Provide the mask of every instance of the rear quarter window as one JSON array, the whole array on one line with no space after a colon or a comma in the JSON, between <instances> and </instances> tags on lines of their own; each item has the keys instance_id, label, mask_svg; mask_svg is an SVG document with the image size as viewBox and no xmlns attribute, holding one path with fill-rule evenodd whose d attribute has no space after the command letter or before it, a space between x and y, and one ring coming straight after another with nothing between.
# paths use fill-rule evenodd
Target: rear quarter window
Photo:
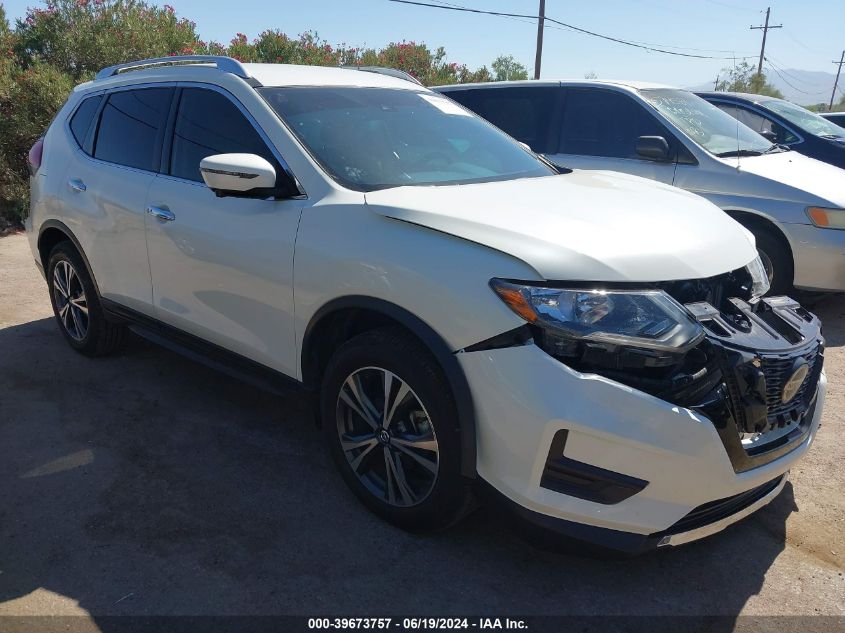
<instances>
[{"instance_id":1,"label":"rear quarter window","mask_svg":"<svg viewBox=\"0 0 845 633\"><path fill-rule=\"evenodd\" d=\"M489 88L449 91L444 94L478 114L516 139L530 146L535 152L546 153L554 153L557 148L557 135L554 129L555 113L558 103L557 98L561 89L554 87L540 87L516 88Z\"/></svg>"},{"instance_id":2,"label":"rear quarter window","mask_svg":"<svg viewBox=\"0 0 845 633\"><path fill-rule=\"evenodd\" d=\"M85 149L85 142L90 128L100 104L102 100L102 94L84 98L72 116L69 123L71 132L79 147Z\"/></svg>"}]
</instances>

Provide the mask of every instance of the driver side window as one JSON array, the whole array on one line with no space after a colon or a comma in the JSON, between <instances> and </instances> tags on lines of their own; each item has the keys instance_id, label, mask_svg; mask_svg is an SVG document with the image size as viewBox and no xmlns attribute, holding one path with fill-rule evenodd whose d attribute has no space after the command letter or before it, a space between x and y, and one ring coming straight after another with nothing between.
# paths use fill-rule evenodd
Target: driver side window
<instances>
[{"instance_id":1,"label":"driver side window","mask_svg":"<svg viewBox=\"0 0 845 633\"><path fill-rule=\"evenodd\" d=\"M615 91L594 89L568 89L565 96L563 120L561 130L559 152L567 154L633 159L641 159L635 150L639 136L663 136L672 147L673 138L648 111L627 95Z\"/></svg>"},{"instance_id":2,"label":"driver side window","mask_svg":"<svg viewBox=\"0 0 845 633\"><path fill-rule=\"evenodd\" d=\"M783 126L757 112L732 104L716 103L715 105L719 108L759 134L770 134L774 135L774 142L781 144L788 144L797 142L799 139L791 132Z\"/></svg>"},{"instance_id":3,"label":"driver side window","mask_svg":"<svg viewBox=\"0 0 845 633\"><path fill-rule=\"evenodd\" d=\"M268 160L276 169L277 174L282 172L277 160L255 128L234 103L221 93L201 88L186 88L182 90L175 124L170 159L170 175L198 182L203 182L199 167L201 160L214 154L239 153L255 154Z\"/></svg>"}]
</instances>

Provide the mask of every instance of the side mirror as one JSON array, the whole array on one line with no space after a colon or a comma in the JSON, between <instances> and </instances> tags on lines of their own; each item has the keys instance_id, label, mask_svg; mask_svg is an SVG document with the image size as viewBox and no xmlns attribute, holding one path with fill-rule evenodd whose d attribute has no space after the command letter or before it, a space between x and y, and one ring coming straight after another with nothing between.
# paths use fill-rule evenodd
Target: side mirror
<instances>
[{"instance_id":1,"label":"side mirror","mask_svg":"<svg viewBox=\"0 0 845 633\"><path fill-rule=\"evenodd\" d=\"M277 177L275 169L272 164L265 159L255 154L243 154L234 153L208 156L200 162L200 171L206 185L219 196L236 196L241 195L248 196L250 192L266 192L271 190L275 187Z\"/></svg>"},{"instance_id":2,"label":"side mirror","mask_svg":"<svg viewBox=\"0 0 845 633\"><path fill-rule=\"evenodd\" d=\"M777 143L777 134L770 130L765 130L758 133L769 141L773 143Z\"/></svg>"},{"instance_id":3,"label":"side mirror","mask_svg":"<svg viewBox=\"0 0 845 633\"><path fill-rule=\"evenodd\" d=\"M644 158L655 161L667 161L669 158L670 150L667 140L661 136L642 136L637 139L636 148L636 154Z\"/></svg>"}]
</instances>

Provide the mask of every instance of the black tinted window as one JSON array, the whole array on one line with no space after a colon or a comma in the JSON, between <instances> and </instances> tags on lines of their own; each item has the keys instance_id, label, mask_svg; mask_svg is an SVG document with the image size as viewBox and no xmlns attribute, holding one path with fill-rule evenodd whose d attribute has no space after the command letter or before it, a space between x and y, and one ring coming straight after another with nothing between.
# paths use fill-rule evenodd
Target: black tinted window
<instances>
[{"instance_id":1,"label":"black tinted window","mask_svg":"<svg viewBox=\"0 0 845 633\"><path fill-rule=\"evenodd\" d=\"M555 111L556 99L560 91L557 87L534 87L530 88L497 88L451 91L445 94L483 117L516 139L530 146L534 151L544 153L555 153L557 140L550 132Z\"/></svg>"},{"instance_id":2,"label":"black tinted window","mask_svg":"<svg viewBox=\"0 0 845 633\"><path fill-rule=\"evenodd\" d=\"M279 171L278 163L257 131L240 110L225 96L215 91L199 89L184 89L180 101L173 141L170 173L174 176L196 181L202 181L199 167L201 159L215 154L236 153L256 154L268 160Z\"/></svg>"},{"instance_id":3,"label":"black tinted window","mask_svg":"<svg viewBox=\"0 0 845 633\"><path fill-rule=\"evenodd\" d=\"M671 145L672 140L653 115L631 98L623 94L605 90L579 90L569 89L566 94L559 152L576 155L589 155L622 158L638 158L635 149L638 136L664 136Z\"/></svg>"},{"instance_id":4,"label":"black tinted window","mask_svg":"<svg viewBox=\"0 0 845 633\"><path fill-rule=\"evenodd\" d=\"M83 100L73 115L70 121L70 128L73 135L79 146L84 148L86 138L88 131L102 99L102 95L97 95Z\"/></svg>"},{"instance_id":5,"label":"black tinted window","mask_svg":"<svg viewBox=\"0 0 845 633\"><path fill-rule=\"evenodd\" d=\"M772 135L772 140L777 143L782 144L794 143L799 139L788 130L777 122L765 117L758 113L736 105L717 102L713 104L720 109L752 129L759 134Z\"/></svg>"},{"instance_id":6,"label":"black tinted window","mask_svg":"<svg viewBox=\"0 0 845 633\"><path fill-rule=\"evenodd\" d=\"M101 117L94 152L96 158L132 167L149 170L156 170L158 163L156 152L160 133L164 126L173 90L169 88L151 88L116 92L109 96Z\"/></svg>"}]
</instances>

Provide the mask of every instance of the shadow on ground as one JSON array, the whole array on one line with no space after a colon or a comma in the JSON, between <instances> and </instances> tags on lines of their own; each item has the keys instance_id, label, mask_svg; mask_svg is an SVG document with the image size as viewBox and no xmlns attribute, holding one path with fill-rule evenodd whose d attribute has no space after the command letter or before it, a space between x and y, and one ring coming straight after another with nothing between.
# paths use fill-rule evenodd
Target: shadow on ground
<instances>
[{"instance_id":1,"label":"shadow on ground","mask_svg":"<svg viewBox=\"0 0 845 633\"><path fill-rule=\"evenodd\" d=\"M432 536L410 535L374 519L345 489L323 449L305 398L272 396L136 339L122 356L92 361L69 350L51 318L0 329L0 604L42 588L72 599L94 616L129 614L496 614L737 614L749 598L759 591L768 568L785 546L785 518L796 509L790 487L765 510L711 540L633 560L603 561L537 550L513 534L494 510L481 510L450 531ZM840 324L828 343L842 345Z\"/></svg>"}]
</instances>

